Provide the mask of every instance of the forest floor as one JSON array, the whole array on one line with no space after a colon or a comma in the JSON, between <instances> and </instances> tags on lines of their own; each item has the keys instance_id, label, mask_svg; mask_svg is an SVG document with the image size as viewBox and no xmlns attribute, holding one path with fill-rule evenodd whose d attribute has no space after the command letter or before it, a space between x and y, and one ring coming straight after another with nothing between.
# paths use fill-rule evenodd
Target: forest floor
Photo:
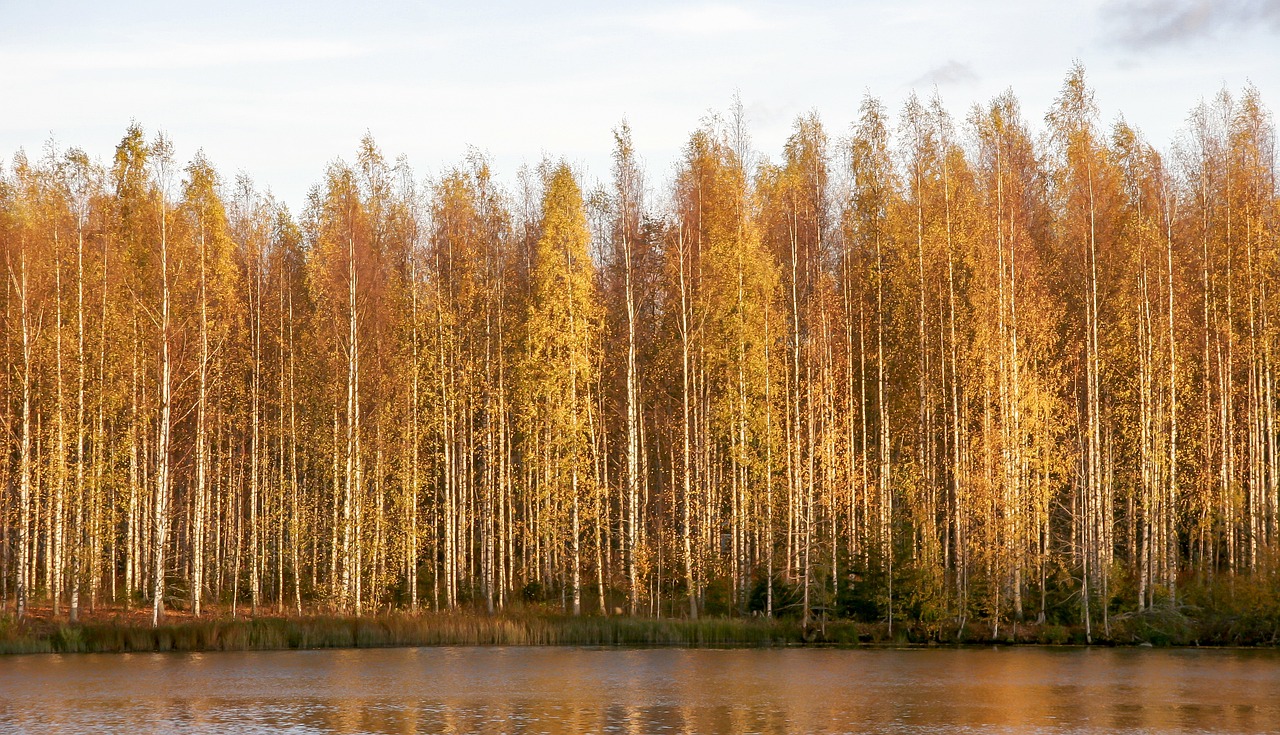
<instances>
[{"instance_id":1,"label":"forest floor","mask_svg":"<svg viewBox=\"0 0 1280 735\"><path fill-rule=\"evenodd\" d=\"M1221 630L1178 615L1151 614L1118 616L1088 637L1082 627L1030 623L992 625L971 622L933 627L899 622L891 631L886 623L817 619L806 627L796 618L714 617L698 619L613 616L571 616L552 610L534 607L490 616L482 611L392 613L357 617L320 613L299 616L265 609L253 617L242 605L233 617L231 609L213 608L198 617L182 611L167 611L160 625L152 628L150 608L106 606L82 610L78 623L70 623L65 608L56 616L48 605L30 607L23 621L14 620L11 606L0 613L0 653L260 650L443 645L545 645L723 647L832 646L1041 645L1280 645L1277 630Z\"/></svg>"}]
</instances>

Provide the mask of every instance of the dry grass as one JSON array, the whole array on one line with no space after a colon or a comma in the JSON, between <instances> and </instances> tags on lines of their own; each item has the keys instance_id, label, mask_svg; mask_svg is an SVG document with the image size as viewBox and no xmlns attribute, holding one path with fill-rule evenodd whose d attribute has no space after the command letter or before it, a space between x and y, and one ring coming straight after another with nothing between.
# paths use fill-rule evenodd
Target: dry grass
<instances>
[{"instance_id":1,"label":"dry grass","mask_svg":"<svg viewBox=\"0 0 1280 735\"><path fill-rule=\"evenodd\" d=\"M35 609L22 624L0 618L0 653L261 650L404 646L475 645L685 646L772 646L804 643L806 637L795 622L744 618L716 618L699 620L610 617L577 617L533 612L492 616L468 612L397 614L357 617L331 615L234 617L222 614L194 618L188 615L169 615L159 627L151 628L149 616L135 611L107 610L84 616L77 625L50 615L48 610Z\"/></svg>"}]
</instances>

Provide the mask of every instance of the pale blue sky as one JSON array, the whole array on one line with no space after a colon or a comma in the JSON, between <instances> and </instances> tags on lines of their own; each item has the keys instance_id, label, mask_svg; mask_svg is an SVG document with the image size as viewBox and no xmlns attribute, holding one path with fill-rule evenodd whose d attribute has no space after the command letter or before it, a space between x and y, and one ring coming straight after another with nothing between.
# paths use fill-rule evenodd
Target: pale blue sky
<instances>
[{"instance_id":1,"label":"pale blue sky","mask_svg":"<svg viewBox=\"0 0 1280 735\"><path fill-rule=\"evenodd\" d=\"M475 146L492 156L500 180L512 182L518 166L546 155L567 157L594 178L607 178L612 127L627 116L654 186L666 180L685 140L708 110L724 110L740 89L756 151L776 158L796 115L816 108L834 139L847 131L866 91L880 97L896 113L912 89L927 97L935 85L956 117L1012 86L1037 130L1073 59L1084 61L1106 124L1122 113L1161 148L1167 147L1197 100L1253 82L1271 107L1280 103L1280 0L1110 0L1078 2L874 2L504 3L380 3L367 7L335 2L106 3L0 1L0 155L7 159L20 147L35 154L50 137L106 160L131 119L170 135L184 161L201 147L228 179L242 170L297 209L329 160L350 155L367 129L390 159L405 153L420 176L439 171Z\"/></svg>"}]
</instances>

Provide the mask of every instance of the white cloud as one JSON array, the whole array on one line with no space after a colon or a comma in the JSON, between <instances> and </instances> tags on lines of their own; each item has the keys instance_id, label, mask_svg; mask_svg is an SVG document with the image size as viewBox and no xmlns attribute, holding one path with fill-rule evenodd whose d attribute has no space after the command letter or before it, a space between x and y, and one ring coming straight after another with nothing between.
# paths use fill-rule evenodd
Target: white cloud
<instances>
[{"instance_id":1,"label":"white cloud","mask_svg":"<svg viewBox=\"0 0 1280 735\"><path fill-rule=\"evenodd\" d=\"M968 84L978 81L978 77L971 64L959 62L955 60L950 60L945 64L935 67L911 82L911 87L926 87Z\"/></svg>"},{"instance_id":2,"label":"white cloud","mask_svg":"<svg viewBox=\"0 0 1280 735\"><path fill-rule=\"evenodd\" d=\"M1113 0L1101 9L1104 20L1112 24L1112 38L1122 44L1142 48L1185 42L1199 38L1216 36L1221 31L1239 31L1261 26L1268 28L1273 32L1280 32L1280 0Z\"/></svg>"},{"instance_id":3,"label":"white cloud","mask_svg":"<svg viewBox=\"0 0 1280 735\"><path fill-rule=\"evenodd\" d=\"M46 72L87 71L164 71L178 69L200 69L350 58L362 55L365 51L357 45L345 41L296 39L274 39L178 42L167 40L151 42L144 39L130 39L118 43L79 44L73 47L10 48L0 50L0 66L23 74Z\"/></svg>"},{"instance_id":4,"label":"white cloud","mask_svg":"<svg viewBox=\"0 0 1280 735\"><path fill-rule=\"evenodd\" d=\"M662 33L698 35L717 35L761 31L779 27L777 23L749 9L738 6L718 4L705 5L681 7L661 10L642 15L632 16L624 20L625 25Z\"/></svg>"}]
</instances>

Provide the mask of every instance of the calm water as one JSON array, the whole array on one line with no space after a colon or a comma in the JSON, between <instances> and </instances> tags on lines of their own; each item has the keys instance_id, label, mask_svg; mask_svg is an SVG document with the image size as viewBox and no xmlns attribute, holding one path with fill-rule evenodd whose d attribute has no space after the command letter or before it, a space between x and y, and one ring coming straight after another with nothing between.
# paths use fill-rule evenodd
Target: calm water
<instances>
[{"instance_id":1,"label":"calm water","mask_svg":"<svg viewBox=\"0 0 1280 735\"><path fill-rule=\"evenodd\" d=\"M0 733L408 733L421 732L670 733L899 732L914 733L1087 733L1280 732L1280 651L966 649L962 650L609 650L560 648L428 648L412 649L186 654L0 656Z\"/></svg>"}]
</instances>

